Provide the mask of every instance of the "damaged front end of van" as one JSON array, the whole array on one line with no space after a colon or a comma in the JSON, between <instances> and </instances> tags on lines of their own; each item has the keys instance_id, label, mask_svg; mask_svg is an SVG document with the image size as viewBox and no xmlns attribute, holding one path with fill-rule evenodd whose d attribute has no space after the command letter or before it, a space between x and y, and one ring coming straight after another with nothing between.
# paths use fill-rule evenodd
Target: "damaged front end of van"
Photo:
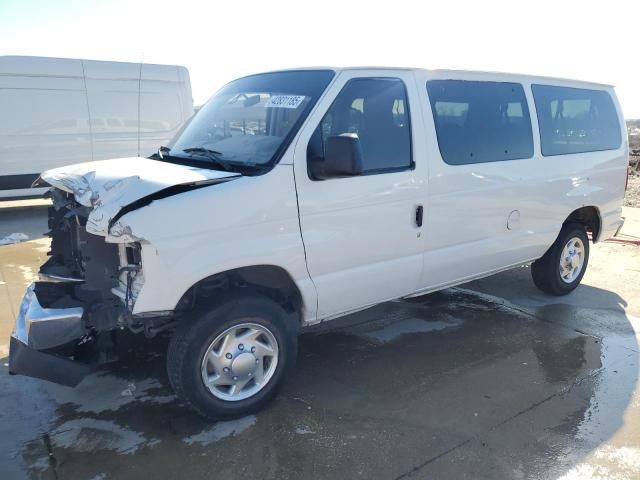
<instances>
[{"instance_id":1,"label":"damaged front end of van","mask_svg":"<svg viewBox=\"0 0 640 480\"><path fill-rule=\"evenodd\" d=\"M173 311L134 313L134 305L144 282L143 249L151 247L141 231L135 231L123 217L127 213L142 209L157 200L237 178L238 174L173 165L149 159L134 158L94 162L55 169L42 174L33 186L49 186L46 196L53 202L47 215L51 245L47 261L40 267L38 280L28 287L20 306L10 344L9 370L11 374L20 374L74 387L96 366L114 359L114 331L128 329L151 337L173 325L174 315Z\"/></svg>"}]
</instances>

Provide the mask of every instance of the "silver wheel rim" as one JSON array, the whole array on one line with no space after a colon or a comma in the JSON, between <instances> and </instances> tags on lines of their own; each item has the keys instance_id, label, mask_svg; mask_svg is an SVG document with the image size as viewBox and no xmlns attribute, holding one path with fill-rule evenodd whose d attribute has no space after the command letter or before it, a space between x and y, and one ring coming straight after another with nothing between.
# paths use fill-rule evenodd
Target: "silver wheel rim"
<instances>
[{"instance_id":1,"label":"silver wheel rim","mask_svg":"<svg viewBox=\"0 0 640 480\"><path fill-rule=\"evenodd\" d=\"M560 258L559 273L563 282L569 284L575 281L578 277L583 269L585 258L585 248L581 239L577 237L573 237L565 244Z\"/></svg>"},{"instance_id":2,"label":"silver wheel rim","mask_svg":"<svg viewBox=\"0 0 640 480\"><path fill-rule=\"evenodd\" d=\"M227 401L239 401L253 396L266 386L275 372L278 362L278 343L272 332L263 325L247 322L228 328L215 338L208 347L202 360L201 369L202 379L205 386L211 394L220 399Z\"/></svg>"}]
</instances>

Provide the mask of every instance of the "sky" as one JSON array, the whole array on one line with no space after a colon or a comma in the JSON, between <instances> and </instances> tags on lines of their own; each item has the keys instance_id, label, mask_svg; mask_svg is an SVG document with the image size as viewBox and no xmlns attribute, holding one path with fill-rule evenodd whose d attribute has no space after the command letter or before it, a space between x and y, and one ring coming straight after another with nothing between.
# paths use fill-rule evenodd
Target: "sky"
<instances>
[{"instance_id":1,"label":"sky","mask_svg":"<svg viewBox=\"0 0 640 480\"><path fill-rule=\"evenodd\" d=\"M368 65L498 71L563 77L614 84L626 118L640 118L640 57L638 51L640 4L637 0L582 1L566 0L506 1L494 0L466 1L448 0L439 2L392 0L383 1L327 0L308 2L301 0L154 1L138 0L0 0L0 55L28 55L185 65L189 69L195 105L203 103L224 83L246 74L283 68L309 66L359 66Z\"/></svg>"}]
</instances>

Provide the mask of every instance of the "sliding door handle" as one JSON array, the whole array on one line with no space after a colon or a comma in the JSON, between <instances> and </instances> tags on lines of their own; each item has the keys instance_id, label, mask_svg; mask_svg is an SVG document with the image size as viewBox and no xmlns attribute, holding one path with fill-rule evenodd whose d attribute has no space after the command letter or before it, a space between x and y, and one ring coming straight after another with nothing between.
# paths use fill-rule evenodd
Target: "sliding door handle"
<instances>
[{"instance_id":1,"label":"sliding door handle","mask_svg":"<svg viewBox=\"0 0 640 480\"><path fill-rule=\"evenodd\" d=\"M418 227L421 227L423 223L423 210L424 210L422 205L418 205L416 209L415 216L415 222Z\"/></svg>"}]
</instances>

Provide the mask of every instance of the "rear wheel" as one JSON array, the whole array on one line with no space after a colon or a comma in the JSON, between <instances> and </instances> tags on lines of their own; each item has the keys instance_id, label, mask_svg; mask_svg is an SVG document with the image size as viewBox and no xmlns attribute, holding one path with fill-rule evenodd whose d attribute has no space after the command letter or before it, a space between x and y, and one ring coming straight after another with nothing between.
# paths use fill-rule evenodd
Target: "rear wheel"
<instances>
[{"instance_id":1,"label":"rear wheel","mask_svg":"<svg viewBox=\"0 0 640 480\"><path fill-rule=\"evenodd\" d=\"M210 418L224 418L240 416L255 412L273 398L294 365L297 345L296 329L287 321L287 315L280 305L265 297L259 295L241 296L235 295L214 308L202 308L194 313L194 319L184 319L170 342L167 358L167 367L170 381L177 395L199 413Z\"/></svg>"},{"instance_id":2,"label":"rear wheel","mask_svg":"<svg viewBox=\"0 0 640 480\"><path fill-rule=\"evenodd\" d=\"M568 223L563 226L557 239L544 256L532 264L531 269L533 280L536 286L545 293L558 296L568 294L577 287L586 271L589 257L589 243L585 227L577 223Z\"/></svg>"}]
</instances>

